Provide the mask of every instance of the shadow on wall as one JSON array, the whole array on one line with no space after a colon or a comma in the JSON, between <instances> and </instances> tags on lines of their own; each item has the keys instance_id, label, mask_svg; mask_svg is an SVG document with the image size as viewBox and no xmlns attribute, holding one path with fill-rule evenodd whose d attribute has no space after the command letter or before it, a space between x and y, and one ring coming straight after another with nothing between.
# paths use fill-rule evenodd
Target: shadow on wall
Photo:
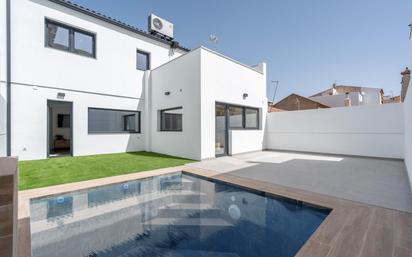
<instances>
[{"instance_id":1,"label":"shadow on wall","mask_svg":"<svg viewBox=\"0 0 412 257\"><path fill-rule=\"evenodd\" d=\"M145 150L145 140L147 140L147 138L145 138L145 114L146 116L145 109L145 91L146 87L144 86L145 84L145 76L142 77L141 85L143 85L143 87L141 91L140 99L138 100L138 104L136 110L140 111L140 118L139 123L140 129L140 133L130 133L128 136L128 140L126 148L126 152L133 152ZM147 137L147 132L146 135Z\"/></svg>"}]
</instances>

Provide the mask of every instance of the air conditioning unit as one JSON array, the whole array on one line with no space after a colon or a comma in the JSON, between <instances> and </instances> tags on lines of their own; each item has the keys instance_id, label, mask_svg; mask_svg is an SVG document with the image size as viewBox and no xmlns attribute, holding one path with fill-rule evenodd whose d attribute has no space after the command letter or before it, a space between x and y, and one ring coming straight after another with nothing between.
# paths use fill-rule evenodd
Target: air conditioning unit
<instances>
[{"instance_id":1,"label":"air conditioning unit","mask_svg":"<svg viewBox=\"0 0 412 257\"><path fill-rule=\"evenodd\" d=\"M150 14L148 18L148 31L152 34L156 34L171 40L173 39L173 25L172 23L153 14Z\"/></svg>"}]
</instances>

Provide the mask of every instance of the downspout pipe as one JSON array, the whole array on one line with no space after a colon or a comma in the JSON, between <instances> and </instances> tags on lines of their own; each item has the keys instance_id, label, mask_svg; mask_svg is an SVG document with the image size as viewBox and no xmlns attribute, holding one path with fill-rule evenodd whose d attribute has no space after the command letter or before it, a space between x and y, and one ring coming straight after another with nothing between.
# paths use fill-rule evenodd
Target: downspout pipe
<instances>
[{"instance_id":1,"label":"downspout pipe","mask_svg":"<svg viewBox=\"0 0 412 257\"><path fill-rule=\"evenodd\" d=\"M6 140L7 156L11 156L11 0L7 0L6 5L6 60L6 64L7 68L6 77L7 100L6 109L7 107L6 116L7 121L6 132Z\"/></svg>"}]
</instances>

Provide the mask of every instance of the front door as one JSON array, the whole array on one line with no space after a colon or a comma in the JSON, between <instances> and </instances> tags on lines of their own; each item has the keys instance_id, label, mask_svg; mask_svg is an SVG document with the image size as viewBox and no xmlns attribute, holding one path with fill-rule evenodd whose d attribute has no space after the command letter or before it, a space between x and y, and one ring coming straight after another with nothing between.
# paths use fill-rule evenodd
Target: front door
<instances>
[{"instance_id":1,"label":"front door","mask_svg":"<svg viewBox=\"0 0 412 257\"><path fill-rule=\"evenodd\" d=\"M215 153L216 157L221 156L227 155L228 153L227 143L228 139L227 120L227 110L226 105L217 103L215 109Z\"/></svg>"}]
</instances>

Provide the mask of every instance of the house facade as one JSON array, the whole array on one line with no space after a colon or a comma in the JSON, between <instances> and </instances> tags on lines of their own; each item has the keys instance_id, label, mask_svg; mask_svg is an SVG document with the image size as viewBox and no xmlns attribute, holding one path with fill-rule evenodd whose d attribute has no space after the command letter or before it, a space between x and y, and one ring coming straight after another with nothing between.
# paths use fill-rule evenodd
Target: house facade
<instances>
[{"instance_id":1,"label":"house facade","mask_svg":"<svg viewBox=\"0 0 412 257\"><path fill-rule=\"evenodd\" d=\"M301 110L317 109L324 108L330 108L330 107L326 105L308 98L293 93L286 97L281 100L272 106L275 108L282 110L290 111Z\"/></svg>"},{"instance_id":2,"label":"house facade","mask_svg":"<svg viewBox=\"0 0 412 257\"><path fill-rule=\"evenodd\" d=\"M251 67L203 47L190 50L180 46L176 41L148 33L64 0L14 0L1 2L0 87L0 154L18 156L21 160L41 159L53 156L68 155L76 156L120 152L151 151L200 160L225 155L263 149L263 136L267 109L266 88L266 68L264 63Z\"/></svg>"},{"instance_id":3,"label":"house facade","mask_svg":"<svg viewBox=\"0 0 412 257\"><path fill-rule=\"evenodd\" d=\"M331 107L341 107L346 106L345 104L350 98L350 106L367 105L371 105L382 104L383 102L384 93L383 89L378 88L364 87L341 85L332 84L332 87L309 97L311 99Z\"/></svg>"}]
</instances>

